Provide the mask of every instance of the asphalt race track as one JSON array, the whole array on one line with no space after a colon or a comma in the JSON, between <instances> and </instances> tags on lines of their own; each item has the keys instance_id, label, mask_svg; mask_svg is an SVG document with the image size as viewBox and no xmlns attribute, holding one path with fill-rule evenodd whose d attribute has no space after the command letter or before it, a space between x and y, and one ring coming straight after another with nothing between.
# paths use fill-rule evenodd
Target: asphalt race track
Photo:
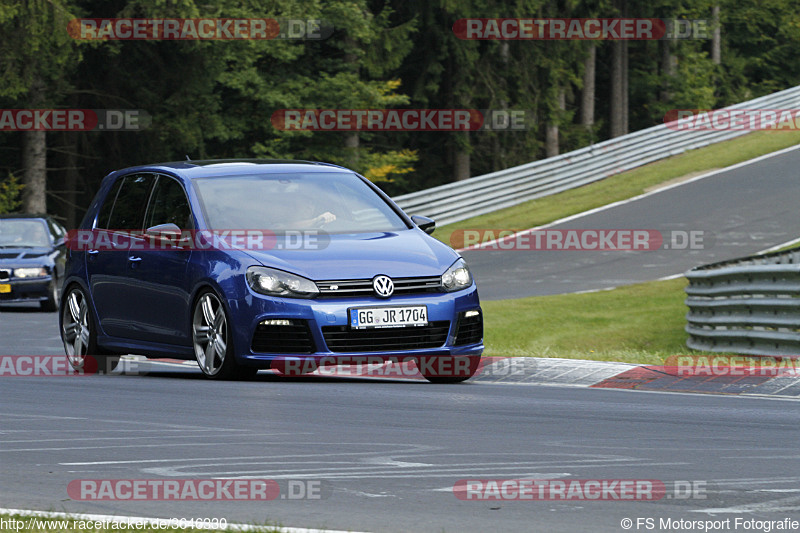
<instances>
[{"instance_id":1,"label":"asphalt race track","mask_svg":"<svg viewBox=\"0 0 800 533\"><path fill-rule=\"evenodd\" d=\"M652 517L692 520L715 518L800 519L800 475L796 445L800 416L795 403L772 400L549 387L466 384L454 386L363 380L282 380L265 374L250 383L216 383L202 380L198 373L172 374L166 372L143 377L6 378L2 385L0 499L7 507L141 516L226 518L229 522L278 521L285 525L360 531L583 531L620 532L623 518ZM67 483L77 479L174 479L223 477L318 481L320 499L228 502L75 502L67 497ZM460 479L623 479L660 480L668 487L698 486L697 498L647 501L461 501L454 496L453 486Z\"/></svg>"},{"instance_id":2,"label":"asphalt race track","mask_svg":"<svg viewBox=\"0 0 800 533\"><path fill-rule=\"evenodd\" d=\"M665 235L666 246L679 245L680 249L663 248L650 251L515 250L509 251L483 249L462 253L478 281L481 299L492 300L602 289L680 274L693 267L712 262L750 255L800 236L800 218L797 214L797 203L800 198L800 181L797 170L800 166L800 150L793 150L656 193L631 202L547 227L562 229L635 229L656 230ZM703 245L693 249L684 248L683 233L675 235L675 232L703 232Z\"/></svg>"},{"instance_id":3,"label":"asphalt race track","mask_svg":"<svg viewBox=\"0 0 800 533\"><path fill-rule=\"evenodd\" d=\"M326 378L283 379L262 371L254 382L217 383L204 380L196 368L162 368L140 376L0 377L0 507L171 518L192 517L224 518L231 522L278 522L287 526L363 531L581 531L620 532L623 519L721 520L729 519L800 520L800 471L796 449L800 411L788 400L470 382L451 386L399 380ZM565 223L564 228L626 228L702 230L716 234L713 248L640 252L477 251L466 254L485 298L571 292L660 278L705 262L749 254L800 235L800 218L795 213L800 184L796 177L800 152L794 151ZM181 479L264 478L283 482L319 482L321 498L265 501L75 501L66 494L69 481L84 479ZM659 480L669 493L658 501L461 501L452 490L460 479ZM55 313L40 313L31 305L0 307L0 355L62 354ZM693 494L672 492L688 485L698 487Z\"/></svg>"}]
</instances>

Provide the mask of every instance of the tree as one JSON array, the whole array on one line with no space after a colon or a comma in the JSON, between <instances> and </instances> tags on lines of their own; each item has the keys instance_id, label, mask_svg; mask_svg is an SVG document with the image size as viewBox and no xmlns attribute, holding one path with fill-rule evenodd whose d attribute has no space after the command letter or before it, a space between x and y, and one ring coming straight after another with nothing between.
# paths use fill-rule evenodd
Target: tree
<instances>
[{"instance_id":1,"label":"tree","mask_svg":"<svg viewBox=\"0 0 800 533\"><path fill-rule=\"evenodd\" d=\"M0 100L22 108L44 109L58 106L69 88L69 76L80 56L77 44L69 37L66 30L68 21L73 18L74 6L63 0L22 0L16 4L0 6L0 42L3 53L0 57L0 71L4 80L0 87ZM44 214L47 210L46 194L47 186L47 135L45 131L28 130L22 133L22 165L25 188L23 194L23 211Z\"/></svg>"},{"instance_id":2,"label":"tree","mask_svg":"<svg viewBox=\"0 0 800 533\"><path fill-rule=\"evenodd\" d=\"M10 213L13 212L20 207L21 203L19 199L20 194L24 187L12 174L4 180L0 181L0 214Z\"/></svg>"}]
</instances>

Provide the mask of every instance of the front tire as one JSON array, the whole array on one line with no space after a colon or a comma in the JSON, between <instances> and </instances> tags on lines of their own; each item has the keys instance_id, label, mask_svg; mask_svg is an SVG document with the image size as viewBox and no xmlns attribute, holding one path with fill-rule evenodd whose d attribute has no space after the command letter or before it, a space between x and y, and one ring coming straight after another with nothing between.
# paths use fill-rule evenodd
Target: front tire
<instances>
[{"instance_id":1,"label":"front tire","mask_svg":"<svg viewBox=\"0 0 800 533\"><path fill-rule=\"evenodd\" d=\"M235 360L232 337L230 332L228 315L219 297L210 289L200 294L195 303L192 315L192 335L195 357L202 372L208 379L233 380L252 378L257 372L258 368L241 366Z\"/></svg>"}]
</instances>

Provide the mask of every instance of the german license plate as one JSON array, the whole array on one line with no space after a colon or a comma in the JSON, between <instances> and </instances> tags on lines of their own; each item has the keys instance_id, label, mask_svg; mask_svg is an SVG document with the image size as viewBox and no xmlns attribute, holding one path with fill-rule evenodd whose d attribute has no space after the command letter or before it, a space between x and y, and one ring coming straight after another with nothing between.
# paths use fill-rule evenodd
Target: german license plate
<instances>
[{"instance_id":1,"label":"german license plate","mask_svg":"<svg viewBox=\"0 0 800 533\"><path fill-rule=\"evenodd\" d=\"M11 285L9 284L0 284L0 294L4 294L12 292L11 291Z\"/></svg>"},{"instance_id":2,"label":"german license plate","mask_svg":"<svg viewBox=\"0 0 800 533\"><path fill-rule=\"evenodd\" d=\"M354 329L383 328L414 326L422 326L428 323L426 306L396 306L392 307L374 307L350 309L350 326Z\"/></svg>"}]
</instances>

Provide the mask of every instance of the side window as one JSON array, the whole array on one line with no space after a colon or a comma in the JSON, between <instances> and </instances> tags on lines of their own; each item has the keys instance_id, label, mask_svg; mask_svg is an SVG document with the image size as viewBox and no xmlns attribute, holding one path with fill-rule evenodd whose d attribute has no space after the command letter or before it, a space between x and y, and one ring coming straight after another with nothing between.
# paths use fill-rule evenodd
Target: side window
<instances>
[{"instance_id":1,"label":"side window","mask_svg":"<svg viewBox=\"0 0 800 533\"><path fill-rule=\"evenodd\" d=\"M97 218L96 227L102 229L110 229L108 223L115 201L121 186L124 179L118 179L107 195L102 206L101 207Z\"/></svg>"},{"instance_id":2,"label":"side window","mask_svg":"<svg viewBox=\"0 0 800 533\"><path fill-rule=\"evenodd\" d=\"M193 220L190 207L185 192L179 182L169 177L159 176L157 183L150 202L145 228L157 225L171 223L175 224L181 229L193 229Z\"/></svg>"},{"instance_id":3,"label":"side window","mask_svg":"<svg viewBox=\"0 0 800 533\"><path fill-rule=\"evenodd\" d=\"M58 224L53 221L47 218L46 220L52 241L55 242L61 237L64 236Z\"/></svg>"},{"instance_id":4,"label":"side window","mask_svg":"<svg viewBox=\"0 0 800 533\"><path fill-rule=\"evenodd\" d=\"M142 230L144 212L155 177L150 174L137 174L125 177L118 194L108 222L108 229L133 230Z\"/></svg>"}]
</instances>

